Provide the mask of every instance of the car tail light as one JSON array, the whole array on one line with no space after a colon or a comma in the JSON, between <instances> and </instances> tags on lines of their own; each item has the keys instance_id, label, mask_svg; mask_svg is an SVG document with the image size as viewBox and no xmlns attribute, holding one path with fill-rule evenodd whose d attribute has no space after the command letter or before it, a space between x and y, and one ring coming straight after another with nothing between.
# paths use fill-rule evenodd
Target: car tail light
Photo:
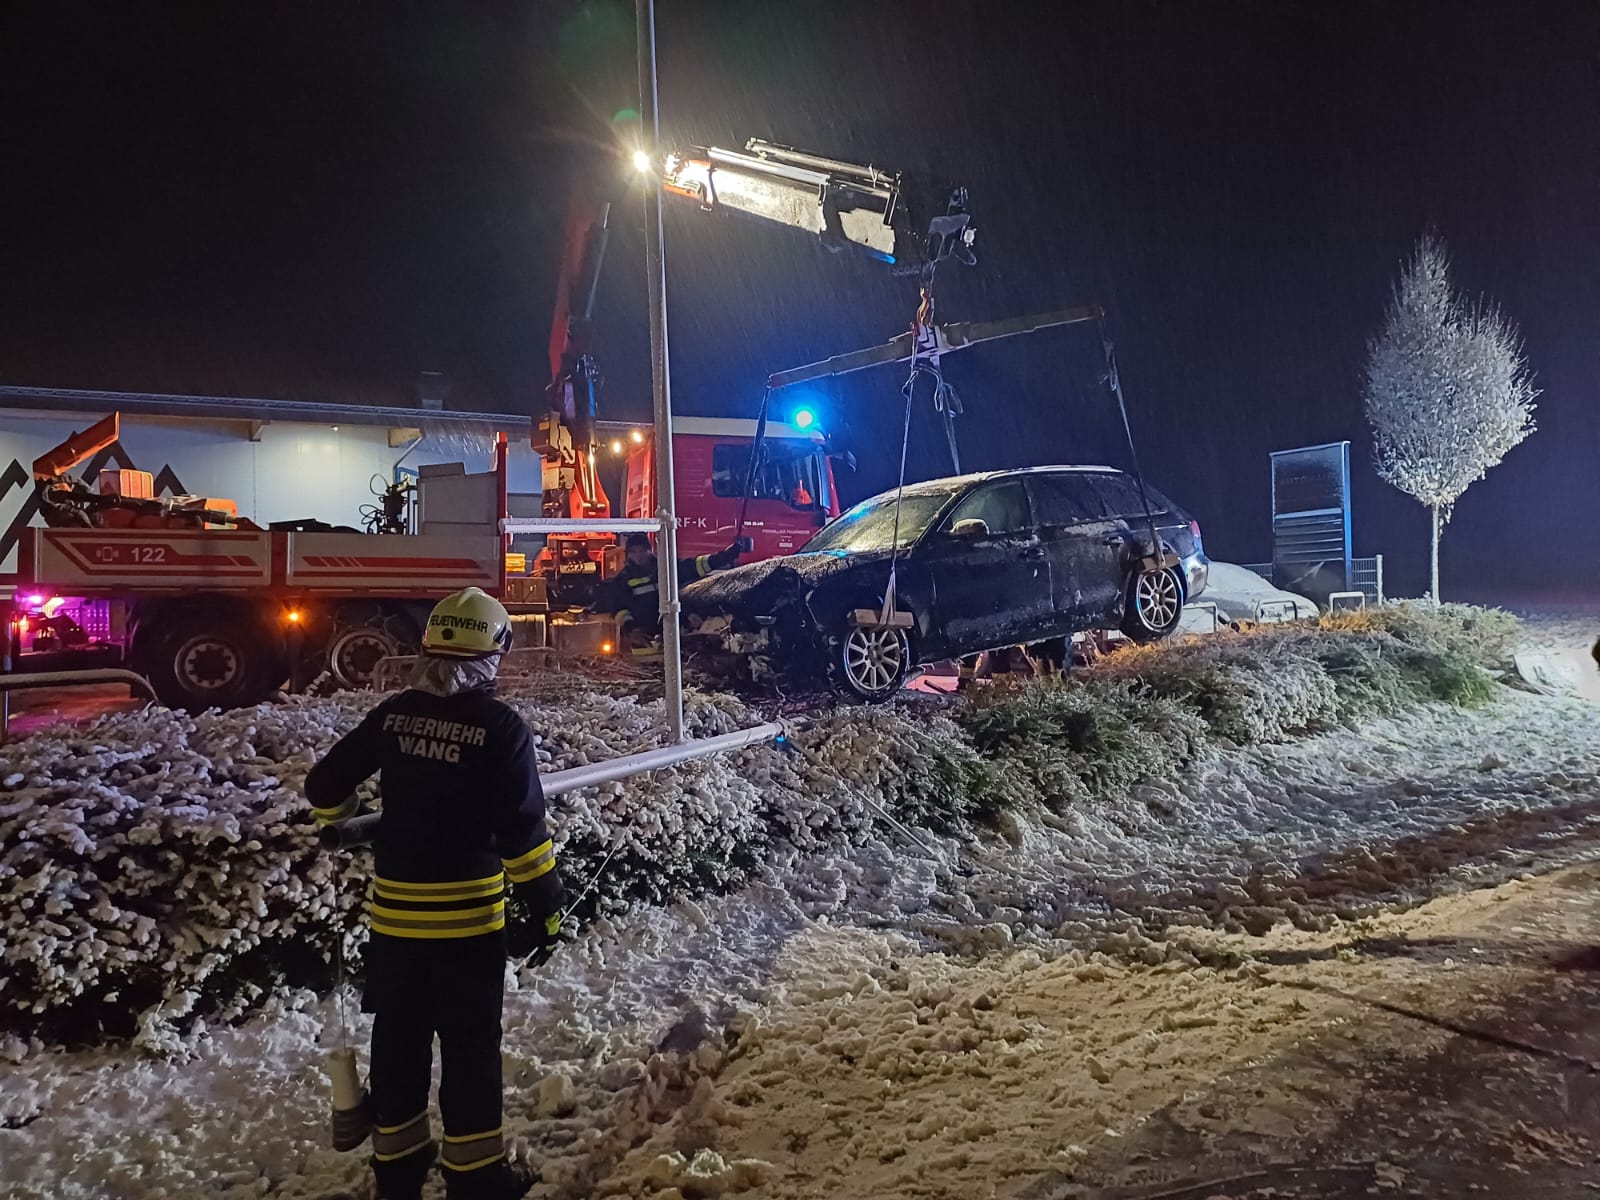
<instances>
[{"instance_id":1,"label":"car tail light","mask_svg":"<svg viewBox=\"0 0 1600 1200\"><path fill-rule=\"evenodd\" d=\"M1189 526L1193 535L1197 542L1201 540L1201 530L1197 520L1190 520Z\"/></svg>"}]
</instances>

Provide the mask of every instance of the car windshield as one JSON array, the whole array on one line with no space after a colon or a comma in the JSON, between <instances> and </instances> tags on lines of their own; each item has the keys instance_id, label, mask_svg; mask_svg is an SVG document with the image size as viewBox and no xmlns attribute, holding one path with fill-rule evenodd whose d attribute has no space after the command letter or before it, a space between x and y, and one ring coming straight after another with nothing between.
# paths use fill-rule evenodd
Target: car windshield
<instances>
[{"instance_id":1,"label":"car windshield","mask_svg":"<svg viewBox=\"0 0 1600 1200\"><path fill-rule=\"evenodd\" d=\"M817 533L804 546L805 551L837 551L856 552L889 549L895 540L896 495L892 492L857 504ZM898 546L903 550L915 542L928 527L953 493L942 490L931 492L906 492L899 506Z\"/></svg>"}]
</instances>

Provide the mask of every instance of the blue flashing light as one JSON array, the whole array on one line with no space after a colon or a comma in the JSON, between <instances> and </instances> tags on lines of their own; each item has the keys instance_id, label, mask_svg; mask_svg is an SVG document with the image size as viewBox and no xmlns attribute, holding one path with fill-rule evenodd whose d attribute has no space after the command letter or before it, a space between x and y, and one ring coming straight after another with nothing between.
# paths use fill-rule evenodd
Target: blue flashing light
<instances>
[{"instance_id":1,"label":"blue flashing light","mask_svg":"<svg viewBox=\"0 0 1600 1200\"><path fill-rule=\"evenodd\" d=\"M796 428L803 430L811 428L816 422L816 414L811 408L799 408L793 413L792 422Z\"/></svg>"}]
</instances>

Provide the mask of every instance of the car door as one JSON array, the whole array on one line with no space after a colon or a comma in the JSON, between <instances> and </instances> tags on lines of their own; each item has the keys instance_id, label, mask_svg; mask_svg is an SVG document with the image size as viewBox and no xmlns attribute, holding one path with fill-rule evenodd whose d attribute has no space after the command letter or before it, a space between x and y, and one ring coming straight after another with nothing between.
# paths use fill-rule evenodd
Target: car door
<instances>
[{"instance_id":1,"label":"car door","mask_svg":"<svg viewBox=\"0 0 1600 1200\"><path fill-rule=\"evenodd\" d=\"M933 587L935 620L945 656L957 656L1052 635L1055 620L1050 565L1034 524L1028 493L1020 477L984 482L959 501L924 541L921 546ZM976 536L957 536L957 525L982 520L987 530Z\"/></svg>"},{"instance_id":2,"label":"car door","mask_svg":"<svg viewBox=\"0 0 1600 1200\"><path fill-rule=\"evenodd\" d=\"M1105 499L1088 472L1064 471L1029 475L1028 480L1040 536L1051 565L1053 600L1059 633L1114 627L1121 620L1125 574L1123 551L1127 533L1126 523L1108 515Z\"/></svg>"}]
</instances>

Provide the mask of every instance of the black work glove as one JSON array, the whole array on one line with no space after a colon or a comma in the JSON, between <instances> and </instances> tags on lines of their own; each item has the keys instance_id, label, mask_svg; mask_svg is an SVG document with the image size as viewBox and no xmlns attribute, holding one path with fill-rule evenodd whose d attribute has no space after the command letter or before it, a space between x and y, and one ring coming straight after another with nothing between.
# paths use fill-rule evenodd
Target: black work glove
<instances>
[{"instance_id":1,"label":"black work glove","mask_svg":"<svg viewBox=\"0 0 1600 1200\"><path fill-rule=\"evenodd\" d=\"M741 551L740 544L736 542L707 557L708 564L714 570L724 570L737 565Z\"/></svg>"}]
</instances>

